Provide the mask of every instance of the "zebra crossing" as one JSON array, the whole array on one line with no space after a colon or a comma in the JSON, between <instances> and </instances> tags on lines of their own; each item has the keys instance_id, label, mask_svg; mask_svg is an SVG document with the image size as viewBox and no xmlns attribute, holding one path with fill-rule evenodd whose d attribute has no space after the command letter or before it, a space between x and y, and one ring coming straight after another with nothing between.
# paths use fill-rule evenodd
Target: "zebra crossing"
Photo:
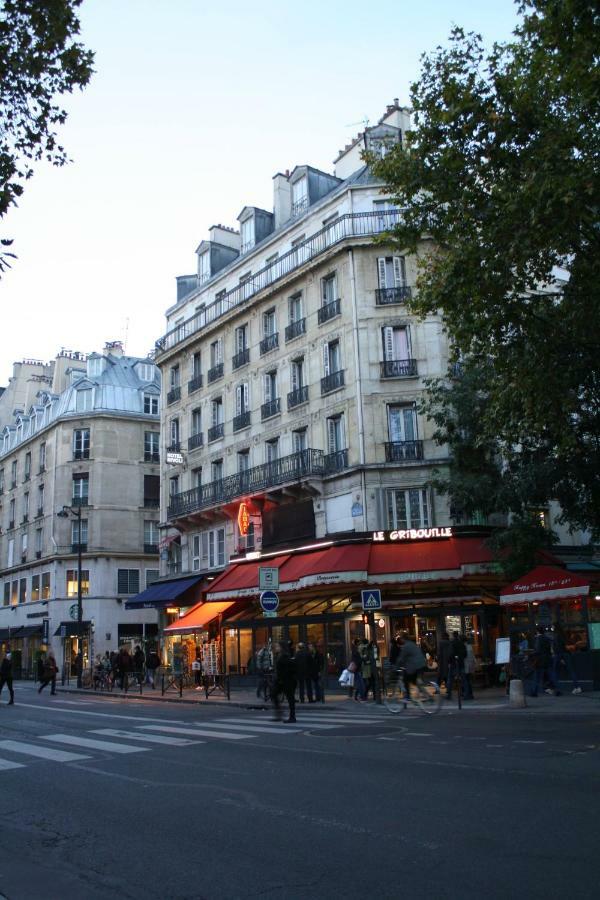
<instances>
[{"instance_id":1,"label":"zebra crossing","mask_svg":"<svg viewBox=\"0 0 600 900\"><path fill-rule=\"evenodd\" d=\"M336 712L302 713L296 723L283 724L275 721L263 713L215 718L198 724L190 723L176 725L165 723L135 724L135 719L129 719L126 728L95 728L76 734L60 732L37 735L26 740L0 740L0 773L26 767L27 760L54 763L80 762L91 759L97 754L122 755L141 753L171 747L192 747L215 741L235 743L266 736L292 735L307 731L323 733L360 724L380 724L388 718L378 714L358 714Z\"/></svg>"}]
</instances>

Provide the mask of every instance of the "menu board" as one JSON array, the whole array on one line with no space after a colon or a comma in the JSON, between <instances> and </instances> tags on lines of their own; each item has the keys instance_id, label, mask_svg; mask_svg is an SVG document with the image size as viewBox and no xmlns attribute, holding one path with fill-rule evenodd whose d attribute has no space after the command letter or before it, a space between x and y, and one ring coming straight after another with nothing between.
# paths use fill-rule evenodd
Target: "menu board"
<instances>
[{"instance_id":1,"label":"menu board","mask_svg":"<svg viewBox=\"0 0 600 900\"><path fill-rule=\"evenodd\" d=\"M499 665L509 664L510 660L510 638L496 638L495 664Z\"/></svg>"},{"instance_id":2,"label":"menu board","mask_svg":"<svg viewBox=\"0 0 600 900\"><path fill-rule=\"evenodd\" d=\"M600 650L600 622L588 623L589 635L589 642L591 650Z\"/></svg>"}]
</instances>

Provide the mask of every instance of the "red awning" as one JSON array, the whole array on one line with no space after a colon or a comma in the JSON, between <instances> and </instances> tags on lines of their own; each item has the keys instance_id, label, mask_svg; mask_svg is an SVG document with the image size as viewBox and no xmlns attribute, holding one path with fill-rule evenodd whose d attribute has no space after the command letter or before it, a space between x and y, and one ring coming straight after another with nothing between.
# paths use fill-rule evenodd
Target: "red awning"
<instances>
[{"instance_id":1,"label":"red awning","mask_svg":"<svg viewBox=\"0 0 600 900\"><path fill-rule=\"evenodd\" d=\"M367 580L370 544L357 544L330 547L323 550L316 550L291 556L280 573L280 591L290 591L312 586L347 583L363 582Z\"/></svg>"},{"instance_id":2,"label":"red awning","mask_svg":"<svg viewBox=\"0 0 600 900\"><path fill-rule=\"evenodd\" d=\"M206 603L199 603L194 607L185 615L164 630L164 634L180 634L206 630L206 626L219 615L234 605L234 601L228 602Z\"/></svg>"},{"instance_id":3,"label":"red awning","mask_svg":"<svg viewBox=\"0 0 600 900\"><path fill-rule=\"evenodd\" d=\"M509 585L501 591L500 598L501 604L508 604L556 600L580 597L589 593L589 581L566 570L550 566L538 566L526 575Z\"/></svg>"},{"instance_id":4,"label":"red awning","mask_svg":"<svg viewBox=\"0 0 600 900\"><path fill-rule=\"evenodd\" d=\"M209 586L206 597L210 601L218 600L230 597L240 597L253 596L259 593L258 582L258 566L281 567L289 557L289 553L270 559L264 559L257 561L234 563L213 581Z\"/></svg>"},{"instance_id":5,"label":"red awning","mask_svg":"<svg viewBox=\"0 0 600 900\"><path fill-rule=\"evenodd\" d=\"M491 571L493 564L492 554L481 538L452 538L447 540L381 544L373 544L370 555L369 566L369 583L376 584L431 581L458 579L469 573L485 573Z\"/></svg>"}]
</instances>

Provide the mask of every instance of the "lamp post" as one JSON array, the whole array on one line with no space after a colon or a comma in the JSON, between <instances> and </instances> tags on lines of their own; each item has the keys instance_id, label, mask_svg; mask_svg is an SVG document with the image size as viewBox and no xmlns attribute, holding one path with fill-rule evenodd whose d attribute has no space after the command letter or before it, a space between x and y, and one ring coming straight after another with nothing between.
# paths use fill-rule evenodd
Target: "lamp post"
<instances>
[{"instance_id":1,"label":"lamp post","mask_svg":"<svg viewBox=\"0 0 600 900\"><path fill-rule=\"evenodd\" d=\"M77 520L78 525L77 532L78 538L77 553L77 630L79 641L82 641L83 631L82 587L82 514L82 508L80 505L74 506L63 505L62 509L57 513L57 517L66 518L70 516ZM81 657L81 665L78 665L77 672L77 687L82 688L83 653L82 649L80 649Z\"/></svg>"}]
</instances>

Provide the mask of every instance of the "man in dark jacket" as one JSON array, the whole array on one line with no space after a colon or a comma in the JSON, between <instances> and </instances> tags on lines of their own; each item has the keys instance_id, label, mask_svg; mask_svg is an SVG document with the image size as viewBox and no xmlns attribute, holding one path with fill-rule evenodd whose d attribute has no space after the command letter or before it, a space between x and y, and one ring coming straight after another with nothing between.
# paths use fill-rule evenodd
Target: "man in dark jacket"
<instances>
[{"instance_id":1,"label":"man in dark jacket","mask_svg":"<svg viewBox=\"0 0 600 900\"><path fill-rule=\"evenodd\" d=\"M298 684L299 698L301 703L305 703L305 690L308 697L308 702L313 702L312 682L309 676L309 669L310 665L309 654L304 644L300 642L297 646L295 657L296 665L296 672Z\"/></svg>"},{"instance_id":2,"label":"man in dark jacket","mask_svg":"<svg viewBox=\"0 0 600 900\"><path fill-rule=\"evenodd\" d=\"M321 654L316 645L311 643L308 648L309 652L308 659L308 677L310 686L308 692L309 702L319 702L322 698L322 686L320 681L324 666L324 658L322 652ZM311 701L311 691L314 687L314 699Z\"/></svg>"},{"instance_id":3,"label":"man in dark jacket","mask_svg":"<svg viewBox=\"0 0 600 900\"><path fill-rule=\"evenodd\" d=\"M296 670L295 660L293 656L293 645L291 641L286 646L280 643L276 645L275 666L275 683L273 692L274 720L281 721L282 715L280 700L280 694L285 695L289 708L289 715L285 723L296 723L295 710Z\"/></svg>"},{"instance_id":4,"label":"man in dark jacket","mask_svg":"<svg viewBox=\"0 0 600 900\"><path fill-rule=\"evenodd\" d=\"M448 667L450 655L450 641L448 632L444 631L438 645L437 656L438 667L437 678L439 686L443 681L447 686L448 672Z\"/></svg>"},{"instance_id":5,"label":"man in dark jacket","mask_svg":"<svg viewBox=\"0 0 600 900\"><path fill-rule=\"evenodd\" d=\"M454 631L451 639L449 648L448 671L446 683L447 690L446 693L447 700L451 699L453 683L455 678L458 677L460 681L460 689L462 694L464 694L464 661L466 657L466 648L464 643L461 639L458 631Z\"/></svg>"},{"instance_id":6,"label":"man in dark jacket","mask_svg":"<svg viewBox=\"0 0 600 900\"><path fill-rule=\"evenodd\" d=\"M155 648L152 648L147 655L146 664L146 683L150 684L154 690L155 684L156 672L160 665L160 659Z\"/></svg>"},{"instance_id":7,"label":"man in dark jacket","mask_svg":"<svg viewBox=\"0 0 600 900\"><path fill-rule=\"evenodd\" d=\"M137 645L133 657L133 667L138 683L142 683L144 678L145 658L145 654L139 645Z\"/></svg>"},{"instance_id":8,"label":"man in dark jacket","mask_svg":"<svg viewBox=\"0 0 600 900\"><path fill-rule=\"evenodd\" d=\"M10 698L8 702L8 706L14 704L13 676L12 673L12 654L8 650L0 665L0 695L5 684L7 685Z\"/></svg>"},{"instance_id":9,"label":"man in dark jacket","mask_svg":"<svg viewBox=\"0 0 600 900\"><path fill-rule=\"evenodd\" d=\"M544 685L546 681L548 685L545 691L558 697L559 693L554 677L552 662L552 646L551 641L546 634L543 626L538 625L536 631L536 635L534 643L534 656L536 668L536 681L533 696L536 696L540 690L544 690Z\"/></svg>"}]
</instances>

